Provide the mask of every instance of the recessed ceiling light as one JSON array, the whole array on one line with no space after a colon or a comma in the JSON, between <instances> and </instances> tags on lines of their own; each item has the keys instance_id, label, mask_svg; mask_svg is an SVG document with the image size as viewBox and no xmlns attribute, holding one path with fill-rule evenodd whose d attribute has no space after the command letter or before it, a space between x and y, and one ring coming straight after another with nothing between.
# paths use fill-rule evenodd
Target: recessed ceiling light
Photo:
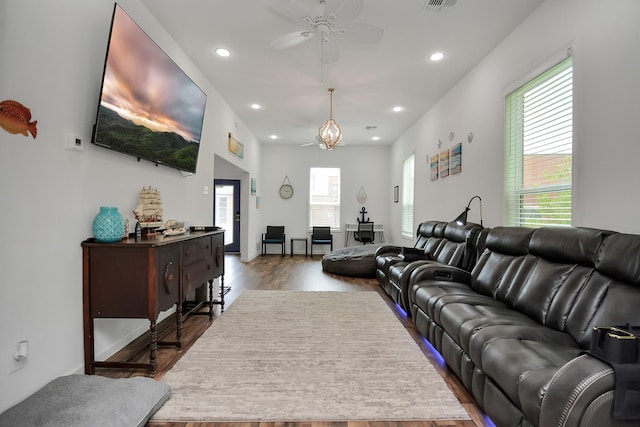
<instances>
[{"instance_id":1,"label":"recessed ceiling light","mask_svg":"<svg viewBox=\"0 0 640 427\"><path fill-rule=\"evenodd\" d=\"M373 142L374 141L376 141L380 140L380 137L379 136L376 136L372 137Z\"/></svg>"},{"instance_id":2,"label":"recessed ceiling light","mask_svg":"<svg viewBox=\"0 0 640 427\"><path fill-rule=\"evenodd\" d=\"M251 103L251 108L253 109L257 109L256 110L261 108L261 105L256 103L252 104Z\"/></svg>"},{"instance_id":3,"label":"recessed ceiling light","mask_svg":"<svg viewBox=\"0 0 640 427\"><path fill-rule=\"evenodd\" d=\"M232 54L231 53L228 49L224 48L217 48L215 51L215 53L219 56L224 57L228 57Z\"/></svg>"},{"instance_id":4,"label":"recessed ceiling light","mask_svg":"<svg viewBox=\"0 0 640 427\"><path fill-rule=\"evenodd\" d=\"M270 138L271 139L273 140L278 139L278 136L276 135L271 135Z\"/></svg>"},{"instance_id":5,"label":"recessed ceiling light","mask_svg":"<svg viewBox=\"0 0 640 427\"><path fill-rule=\"evenodd\" d=\"M396 106L392 108L394 112L399 112L404 110L405 109L401 106Z\"/></svg>"},{"instance_id":6,"label":"recessed ceiling light","mask_svg":"<svg viewBox=\"0 0 640 427\"><path fill-rule=\"evenodd\" d=\"M444 53L440 52L434 52L429 56L429 60L433 62L437 62L442 60L445 56Z\"/></svg>"}]
</instances>

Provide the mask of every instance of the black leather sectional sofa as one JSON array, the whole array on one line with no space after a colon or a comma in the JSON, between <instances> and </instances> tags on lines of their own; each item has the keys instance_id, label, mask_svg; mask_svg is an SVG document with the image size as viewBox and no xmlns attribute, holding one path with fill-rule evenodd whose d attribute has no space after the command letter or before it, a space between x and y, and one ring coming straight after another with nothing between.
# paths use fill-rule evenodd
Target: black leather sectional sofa
<instances>
[{"instance_id":1,"label":"black leather sectional sofa","mask_svg":"<svg viewBox=\"0 0 640 427\"><path fill-rule=\"evenodd\" d=\"M464 270L470 270L473 266L477 257L477 249L481 246L480 242L486 235L486 230L475 224L463 225L453 222L449 223L441 221L427 221L420 224L417 230L415 245L411 248L388 245L379 247L376 252L376 278L389 296L393 299L395 303L407 313L410 309L408 298L408 284L412 273L417 267L434 262L460 268Z\"/></svg>"},{"instance_id":2,"label":"black leather sectional sofa","mask_svg":"<svg viewBox=\"0 0 640 427\"><path fill-rule=\"evenodd\" d=\"M467 229L472 248L484 232L486 238L472 268L467 269L432 261L415 266L404 286L408 310L417 330L441 353L449 366L497 426L640 426L640 370L638 366L639 341L627 335L623 341L610 334L604 335L593 327L622 326L623 330L637 331L634 326L640 325L640 236L595 229L564 227L535 229L514 227L498 227L476 234ZM379 255L378 269L400 262L401 251L394 255L388 251ZM615 347L629 354L624 365L613 363L607 351ZM376 274L383 288L388 289L388 273L381 271Z\"/></svg>"}]
</instances>

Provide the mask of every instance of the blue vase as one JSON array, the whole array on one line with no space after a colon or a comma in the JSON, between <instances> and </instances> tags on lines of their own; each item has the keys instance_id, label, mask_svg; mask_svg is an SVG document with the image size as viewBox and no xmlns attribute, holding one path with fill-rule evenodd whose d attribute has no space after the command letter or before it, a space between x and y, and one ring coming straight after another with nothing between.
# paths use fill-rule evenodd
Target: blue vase
<instances>
[{"instance_id":1,"label":"blue vase","mask_svg":"<svg viewBox=\"0 0 640 427\"><path fill-rule=\"evenodd\" d=\"M120 241L124 235L124 222L123 218L116 207L100 207L100 210L94 219L93 224L93 231L95 239L99 242L107 243Z\"/></svg>"}]
</instances>

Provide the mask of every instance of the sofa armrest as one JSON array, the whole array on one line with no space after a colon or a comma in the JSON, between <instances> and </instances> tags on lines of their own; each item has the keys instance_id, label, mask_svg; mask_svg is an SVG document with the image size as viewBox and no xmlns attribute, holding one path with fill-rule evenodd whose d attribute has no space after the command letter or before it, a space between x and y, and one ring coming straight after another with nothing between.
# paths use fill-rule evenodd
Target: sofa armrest
<instances>
[{"instance_id":1,"label":"sofa armrest","mask_svg":"<svg viewBox=\"0 0 640 427\"><path fill-rule=\"evenodd\" d=\"M422 260L430 260L429 256L425 253L423 249L419 249L406 247L404 247L399 255L400 259L406 262L412 262Z\"/></svg>"},{"instance_id":2,"label":"sofa armrest","mask_svg":"<svg viewBox=\"0 0 640 427\"><path fill-rule=\"evenodd\" d=\"M403 249L403 247L402 246L394 245L384 245L377 248L375 253L375 257L389 255L397 255L401 253Z\"/></svg>"},{"instance_id":3,"label":"sofa armrest","mask_svg":"<svg viewBox=\"0 0 640 427\"><path fill-rule=\"evenodd\" d=\"M541 404L539 422L539 426L552 426L575 427L586 425L592 425L586 417L590 418L592 422L596 420L609 419L608 427L618 424L611 420L611 412L615 383L615 374L613 369L607 364L587 354L582 354L564 365L554 376L550 382Z\"/></svg>"},{"instance_id":4,"label":"sofa armrest","mask_svg":"<svg viewBox=\"0 0 640 427\"><path fill-rule=\"evenodd\" d=\"M433 280L454 282L469 285L471 284L471 273L463 269L436 262L428 262L430 263L425 263L413 271L410 278L410 285L416 284L417 282L427 280Z\"/></svg>"}]
</instances>

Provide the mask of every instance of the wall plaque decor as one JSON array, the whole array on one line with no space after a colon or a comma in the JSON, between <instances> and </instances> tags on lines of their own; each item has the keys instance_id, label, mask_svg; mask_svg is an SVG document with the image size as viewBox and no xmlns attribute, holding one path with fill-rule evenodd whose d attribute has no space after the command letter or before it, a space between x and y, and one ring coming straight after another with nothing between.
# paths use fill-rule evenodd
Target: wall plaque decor
<instances>
[{"instance_id":1,"label":"wall plaque decor","mask_svg":"<svg viewBox=\"0 0 640 427\"><path fill-rule=\"evenodd\" d=\"M439 155L437 154L430 158L430 163L431 181L434 181L438 179L439 175Z\"/></svg>"},{"instance_id":2,"label":"wall plaque decor","mask_svg":"<svg viewBox=\"0 0 640 427\"><path fill-rule=\"evenodd\" d=\"M458 143L450 149L450 170L451 174L457 174L461 172L462 148L462 143Z\"/></svg>"},{"instance_id":3,"label":"wall plaque decor","mask_svg":"<svg viewBox=\"0 0 640 427\"><path fill-rule=\"evenodd\" d=\"M449 175L449 151L448 149L443 151L439 154L439 177L441 178L445 177Z\"/></svg>"},{"instance_id":4,"label":"wall plaque decor","mask_svg":"<svg viewBox=\"0 0 640 427\"><path fill-rule=\"evenodd\" d=\"M232 136L231 132L229 132L228 137L228 150L237 156L242 159L244 156L244 148L243 144L239 142L236 138Z\"/></svg>"}]
</instances>

